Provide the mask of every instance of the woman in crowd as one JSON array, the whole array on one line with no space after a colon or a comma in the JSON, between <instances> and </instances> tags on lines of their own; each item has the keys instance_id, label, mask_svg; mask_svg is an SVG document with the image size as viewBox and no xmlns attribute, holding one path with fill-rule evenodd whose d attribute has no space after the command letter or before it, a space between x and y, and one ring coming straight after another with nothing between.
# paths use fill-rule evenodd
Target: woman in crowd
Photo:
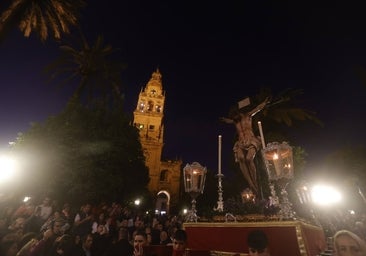
<instances>
[{"instance_id":1,"label":"woman in crowd","mask_svg":"<svg viewBox=\"0 0 366 256\"><path fill-rule=\"evenodd\" d=\"M366 256L366 242L363 240L358 236L352 232L347 230L341 230L337 232L336 232L333 238L333 243L334 255L337 256Z\"/></svg>"}]
</instances>

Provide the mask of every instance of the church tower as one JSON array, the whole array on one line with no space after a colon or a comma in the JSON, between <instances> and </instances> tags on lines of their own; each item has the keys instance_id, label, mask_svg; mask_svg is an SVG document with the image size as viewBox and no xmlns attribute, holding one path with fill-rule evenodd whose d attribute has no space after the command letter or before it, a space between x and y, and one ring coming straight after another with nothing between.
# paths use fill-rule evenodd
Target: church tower
<instances>
[{"instance_id":1,"label":"church tower","mask_svg":"<svg viewBox=\"0 0 366 256\"><path fill-rule=\"evenodd\" d=\"M148 185L149 190L156 198L155 212L159 214L169 213L169 209L173 206L177 204L179 198L180 188L181 170L182 160L170 160L162 161L162 151L164 144L164 126L163 122L165 103L165 93L162 86L162 76L158 68L152 75L146 86L140 91L136 108L134 112L134 124L139 130L141 142L146 160L146 165L149 170L150 181Z\"/></svg>"}]
</instances>

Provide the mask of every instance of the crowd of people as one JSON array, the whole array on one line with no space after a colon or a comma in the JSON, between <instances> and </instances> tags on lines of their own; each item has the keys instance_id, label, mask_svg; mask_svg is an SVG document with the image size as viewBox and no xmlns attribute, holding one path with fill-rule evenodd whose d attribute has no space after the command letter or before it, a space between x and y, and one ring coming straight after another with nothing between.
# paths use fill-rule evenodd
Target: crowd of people
<instances>
[{"instance_id":1,"label":"crowd of people","mask_svg":"<svg viewBox=\"0 0 366 256\"><path fill-rule=\"evenodd\" d=\"M57 202L46 196L43 201L36 203L33 199L16 204L0 204L0 256L7 256L123 256L143 256L147 245L163 245L170 248L171 256L183 256L186 249L187 241L187 235L183 228L183 216L149 215L133 212L130 208L117 203L103 203L96 205L85 203L74 208L66 202L60 206ZM340 229L331 237L331 254L323 254L321 255L354 256L366 256L366 229L364 225L360 225L361 221L356 221L354 228ZM255 230L248 234L247 240L249 256L270 256L271 250L270 240L263 230Z\"/></svg>"},{"instance_id":2,"label":"crowd of people","mask_svg":"<svg viewBox=\"0 0 366 256\"><path fill-rule=\"evenodd\" d=\"M47 195L40 204L32 200L28 200L17 205L5 204L0 209L0 256L56 256L60 255L71 256L142 256L144 245L162 245L171 246L173 255L179 255L179 251L184 251L186 240L186 235L182 227L183 220L179 216L155 215L151 216L134 212L129 208L117 203L103 203L96 205L85 203L75 209L65 202L61 207Z\"/></svg>"}]
</instances>

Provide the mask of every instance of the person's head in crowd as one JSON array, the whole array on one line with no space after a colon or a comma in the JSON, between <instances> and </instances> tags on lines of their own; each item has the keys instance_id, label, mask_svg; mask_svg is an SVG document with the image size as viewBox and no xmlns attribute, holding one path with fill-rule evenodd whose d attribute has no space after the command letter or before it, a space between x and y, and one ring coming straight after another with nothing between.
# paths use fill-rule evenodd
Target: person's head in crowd
<instances>
[{"instance_id":1,"label":"person's head in crowd","mask_svg":"<svg viewBox=\"0 0 366 256\"><path fill-rule=\"evenodd\" d=\"M147 245L148 245L147 235L143 229L137 229L133 237L134 254L135 256L139 256L143 255L143 247Z\"/></svg>"},{"instance_id":2,"label":"person's head in crowd","mask_svg":"<svg viewBox=\"0 0 366 256\"><path fill-rule=\"evenodd\" d=\"M91 203L87 203L89 202L85 203L83 206L82 204L81 211L88 215L91 214L92 210L92 206Z\"/></svg>"},{"instance_id":3,"label":"person's head in crowd","mask_svg":"<svg viewBox=\"0 0 366 256\"><path fill-rule=\"evenodd\" d=\"M333 246L334 252L336 256L366 256L366 242L354 233L350 231L346 230L338 230L333 237Z\"/></svg>"},{"instance_id":4,"label":"person's head in crowd","mask_svg":"<svg viewBox=\"0 0 366 256\"><path fill-rule=\"evenodd\" d=\"M173 236L173 242L172 240L173 247L173 251L185 251L185 250L187 246L187 235L186 231L182 229L177 229L179 230L176 230Z\"/></svg>"},{"instance_id":5,"label":"person's head in crowd","mask_svg":"<svg viewBox=\"0 0 366 256\"><path fill-rule=\"evenodd\" d=\"M145 228L145 232L147 236L147 239L149 244L153 244L152 239L152 233L151 228L150 226L146 226Z\"/></svg>"},{"instance_id":6,"label":"person's head in crowd","mask_svg":"<svg viewBox=\"0 0 366 256\"><path fill-rule=\"evenodd\" d=\"M93 235L90 233L88 233L88 234L82 237L81 239L82 243L82 247L84 250L85 251L90 251L93 243Z\"/></svg>"},{"instance_id":7,"label":"person's head in crowd","mask_svg":"<svg viewBox=\"0 0 366 256\"><path fill-rule=\"evenodd\" d=\"M269 248L269 243L268 238L264 231L262 230L253 230L249 232L247 239L248 248L249 252L249 256L268 256L270 255Z\"/></svg>"},{"instance_id":8,"label":"person's head in crowd","mask_svg":"<svg viewBox=\"0 0 366 256\"><path fill-rule=\"evenodd\" d=\"M167 232L166 230L162 230L160 233L160 244L165 244L165 245L170 243L171 241L170 237L169 237Z\"/></svg>"},{"instance_id":9,"label":"person's head in crowd","mask_svg":"<svg viewBox=\"0 0 366 256\"><path fill-rule=\"evenodd\" d=\"M60 218L55 219L51 224L51 227L53 234L57 235L61 235L63 234L63 230L62 227L63 227L65 223L64 219Z\"/></svg>"}]
</instances>

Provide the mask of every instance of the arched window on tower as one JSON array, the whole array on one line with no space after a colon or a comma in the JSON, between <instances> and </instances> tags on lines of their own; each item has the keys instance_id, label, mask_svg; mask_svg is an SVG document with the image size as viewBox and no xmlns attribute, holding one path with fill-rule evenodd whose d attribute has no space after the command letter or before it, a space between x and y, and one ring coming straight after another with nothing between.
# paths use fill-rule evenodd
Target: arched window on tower
<instances>
[{"instance_id":1,"label":"arched window on tower","mask_svg":"<svg viewBox=\"0 0 366 256\"><path fill-rule=\"evenodd\" d=\"M139 111L143 112L144 110L145 105L144 101L141 101L139 105Z\"/></svg>"},{"instance_id":2,"label":"arched window on tower","mask_svg":"<svg viewBox=\"0 0 366 256\"><path fill-rule=\"evenodd\" d=\"M168 182L168 177L169 171L165 169L166 170L162 170L160 174L160 182Z\"/></svg>"},{"instance_id":3,"label":"arched window on tower","mask_svg":"<svg viewBox=\"0 0 366 256\"><path fill-rule=\"evenodd\" d=\"M161 112L161 106L160 105L156 105L156 112L159 113Z\"/></svg>"},{"instance_id":4,"label":"arched window on tower","mask_svg":"<svg viewBox=\"0 0 366 256\"><path fill-rule=\"evenodd\" d=\"M148 104L147 110L150 111L154 110L153 109L154 103L153 101L149 101Z\"/></svg>"}]
</instances>

